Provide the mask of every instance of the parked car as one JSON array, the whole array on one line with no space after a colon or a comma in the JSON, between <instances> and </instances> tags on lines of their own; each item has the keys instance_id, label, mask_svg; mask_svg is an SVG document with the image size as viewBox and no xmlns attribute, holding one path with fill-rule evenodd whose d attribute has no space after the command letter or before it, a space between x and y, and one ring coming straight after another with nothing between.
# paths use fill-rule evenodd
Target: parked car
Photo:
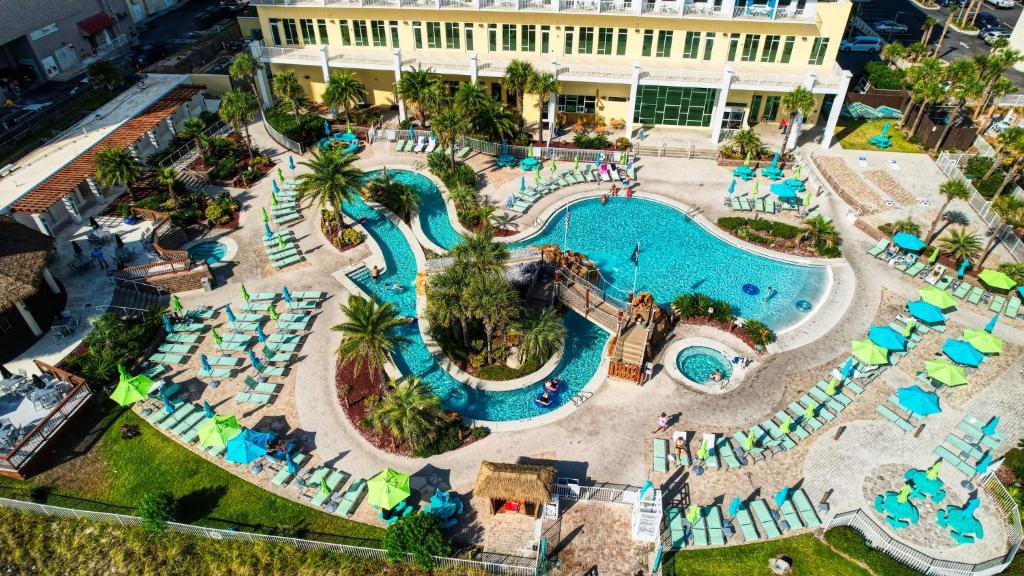
<instances>
[{"instance_id":1,"label":"parked car","mask_svg":"<svg viewBox=\"0 0 1024 576\"><path fill-rule=\"evenodd\" d=\"M993 26L1001 26L1002 24L994 14L987 12L979 12L975 19L975 24L979 29L980 31Z\"/></svg>"},{"instance_id":2,"label":"parked car","mask_svg":"<svg viewBox=\"0 0 1024 576\"><path fill-rule=\"evenodd\" d=\"M989 4L993 5L997 7L1007 9L1012 8L1016 5L1014 0L984 0Z\"/></svg>"},{"instance_id":3,"label":"parked car","mask_svg":"<svg viewBox=\"0 0 1024 576\"><path fill-rule=\"evenodd\" d=\"M906 25L890 20L884 20L875 23L872 27L878 32L883 33L896 34L905 33L909 30Z\"/></svg>"},{"instance_id":4,"label":"parked car","mask_svg":"<svg viewBox=\"0 0 1024 576\"><path fill-rule=\"evenodd\" d=\"M993 26L995 27L986 28L979 36L989 45L993 45L1000 39L1009 38L1012 31L1002 26Z\"/></svg>"},{"instance_id":5,"label":"parked car","mask_svg":"<svg viewBox=\"0 0 1024 576\"><path fill-rule=\"evenodd\" d=\"M135 49L133 57L133 61L137 68L142 68L165 57L168 53L166 47L162 44L147 44Z\"/></svg>"},{"instance_id":6,"label":"parked car","mask_svg":"<svg viewBox=\"0 0 1024 576\"><path fill-rule=\"evenodd\" d=\"M840 45L840 50L847 52L859 52L876 53L880 51L882 47L881 39L873 36L856 36L842 41Z\"/></svg>"},{"instance_id":7,"label":"parked car","mask_svg":"<svg viewBox=\"0 0 1024 576\"><path fill-rule=\"evenodd\" d=\"M963 0L935 0L937 5L943 7L958 7L963 4Z\"/></svg>"}]
</instances>

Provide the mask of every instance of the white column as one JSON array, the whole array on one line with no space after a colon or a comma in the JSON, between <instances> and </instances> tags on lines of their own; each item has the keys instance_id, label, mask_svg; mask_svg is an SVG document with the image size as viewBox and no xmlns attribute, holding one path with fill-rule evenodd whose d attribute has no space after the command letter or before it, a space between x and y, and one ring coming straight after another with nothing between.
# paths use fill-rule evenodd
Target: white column
<instances>
[{"instance_id":1,"label":"white column","mask_svg":"<svg viewBox=\"0 0 1024 576\"><path fill-rule=\"evenodd\" d=\"M149 141L155 150L159 150L160 146L156 135L155 130L151 129L146 132Z\"/></svg>"},{"instance_id":2,"label":"white column","mask_svg":"<svg viewBox=\"0 0 1024 576\"><path fill-rule=\"evenodd\" d=\"M15 301L15 306L33 334L38 337L43 335L43 332L38 324L22 300L19 299Z\"/></svg>"},{"instance_id":3,"label":"white column","mask_svg":"<svg viewBox=\"0 0 1024 576\"><path fill-rule=\"evenodd\" d=\"M320 61L325 87L328 82L330 77L328 48L327 45L321 45L319 49L320 55Z\"/></svg>"},{"instance_id":4,"label":"white column","mask_svg":"<svg viewBox=\"0 0 1024 576\"><path fill-rule=\"evenodd\" d=\"M736 0L723 0L722 4L720 9L723 16L730 19L734 17L735 10L736 4Z\"/></svg>"},{"instance_id":5,"label":"white column","mask_svg":"<svg viewBox=\"0 0 1024 576\"><path fill-rule=\"evenodd\" d=\"M167 118L166 121L168 129L172 135L176 135L176 131L174 123L174 119L173 116ZM187 110L187 105L185 106L186 110Z\"/></svg>"},{"instance_id":6,"label":"white column","mask_svg":"<svg viewBox=\"0 0 1024 576\"><path fill-rule=\"evenodd\" d=\"M645 0L633 0L632 8L635 15L641 15L643 6Z\"/></svg>"},{"instance_id":7,"label":"white column","mask_svg":"<svg viewBox=\"0 0 1024 576\"><path fill-rule=\"evenodd\" d=\"M474 51L469 54L470 62L470 70L471 84L476 85L478 81L478 54Z\"/></svg>"},{"instance_id":8,"label":"white column","mask_svg":"<svg viewBox=\"0 0 1024 576\"><path fill-rule=\"evenodd\" d=\"M45 218L43 214L37 214L33 213L32 218L36 225L39 230L43 233L49 236L53 236L53 235L45 221Z\"/></svg>"},{"instance_id":9,"label":"white column","mask_svg":"<svg viewBox=\"0 0 1024 576\"><path fill-rule=\"evenodd\" d=\"M852 75L849 71L843 70L840 80L839 88L832 105L822 137L821 145L824 150L828 150L831 146L841 109L843 107L846 95Z\"/></svg>"},{"instance_id":10,"label":"white column","mask_svg":"<svg viewBox=\"0 0 1024 576\"><path fill-rule=\"evenodd\" d=\"M55 294L59 294L61 290L58 284L55 279L52 275L48 268L44 268L42 274L44 279L51 291Z\"/></svg>"},{"instance_id":11,"label":"white column","mask_svg":"<svg viewBox=\"0 0 1024 576\"><path fill-rule=\"evenodd\" d=\"M721 134L721 127L725 108L727 104L728 95L734 74L733 69L727 67L724 73L722 85L719 91L718 100L715 107L712 120L712 134L711 139L712 145L717 147Z\"/></svg>"},{"instance_id":12,"label":"white column","mask_svg":"<svg viewBox=\"0 0 1024 576\"><path fill-rule=\"evenodd\" d=\"M97 200L101 202L105 201L102 191L100 187L93 176L86 177L86 182L90 190Z\"/></svg>"},{"instance_id":13,"label":"white column","mask_svg":"<svg viewBox=\"0 0 1024 576\"><path fill-rule=\"evenodd\" d=\"M401 53L400 49L396 48L393 51L395 81L397 85L401 78ZM401 98L397 98L399 109L399 116L400 120L406 120L406 110L404 102Z\"/></svg>"},{"instance_id":14,"label":"white column","mask_svg":"<svg viewBox=\"0 0 1024 576\"><path fill-rule=\"evenodd\" d=\"M561 0L550 0L554 12L560 12L561 10Z\"/></svg>"},{"instance_id":15,"label":"white column","mask_svg":"<svg viewBox=\"0 0 1024 576\"><path fill-rule=\"evenodd\" d=\"M640 72L640 65L634 62L632 70L631 83L627 107L626 126L627 138L632 139L634 127L634 120L636 105L636 101Z\"/></svg>"},{"instance_id":16,"label":"white column","mask_svg":"<svg viewBox=\"0 0 1024 576\"><path fill-rule=\"evenodd\" d=\"M795 150L804 118L802 114L798 113L795 120L792 124L786 146L787 150ZM803 84L803 87L809 91L813 91L816 80L816 73L813 71L808 71L807 75Z\"/></svg>"},{"instance_id":17,"label":"white column","mask_svg":"<svg viewBox=\"0 0 1024 576\"><path fill-rule=\"evenodd\" d=\"M73 200L72 195L63 196L62 201L65 207L69 213L72 219L76 224L80 224L83 220L79 211Z\"/></svg>"},{"instance_id":18,"label":"white column","mask_svg":"<svg viewBox=\"0 0 1024 576\"><path fill-rule=\"evenodd\" d=\"M545 145L550 146L556 126L557 102L557 93L553 93L549 96L548 107L548 133ZM557 59L552 58L550 67L552 76L557 79L558 77L558 66Z\"/></svg>"},{"instance_id":19,"label":"white column","mask_svg":"<svg viewBox=\"0 0 1024 576\"><path fill-rule=\"evenodd\" d=\"M253 40L250 44L250 50L252 54L261 64L256 73L257 86L262 102L264 108L269 108L273 102L270 91L265 70L266 66L262 65L262 42L258 40Z\"/></svg>"}]
</instances>

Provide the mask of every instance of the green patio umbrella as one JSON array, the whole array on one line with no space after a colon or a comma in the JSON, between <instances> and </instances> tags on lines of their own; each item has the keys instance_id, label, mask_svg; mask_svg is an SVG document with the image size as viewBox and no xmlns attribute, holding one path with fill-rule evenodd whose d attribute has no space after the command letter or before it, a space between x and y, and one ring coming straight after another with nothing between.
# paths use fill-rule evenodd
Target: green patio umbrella
<instances>
[{"instance_id":1,"label":"green patio umbrella","mask_svg":"<svg viewBox=\"0 0 1024 576\"><path fill-rule=\"evenodd\" d=\"M803 199L803 203L802 204L804 208L809 207L811 203L812 195L810 192L807 192L804 197Z\"/></svg>"},{"instance_id":2,"label":"green patio umbrella","mask_svg":"<svg viewBox=\"0 0 1024 576\"><path fill-rule=\"evenodd\" d=\"M744 441L743 446L744 450L748 451L753 450L755 443L755 435L753 430L749 430L747 436Z\"/></svg>"},{"instance_id":3,"label":"green patio umbrella","mask_svg":"<svg viewBox=\"0 0 1024 576\"><path fill-rule=\"evenodd\" d=\"M943 310L947 310L955 307L956 302L951 293L930 285L918 290L922 301L935 306Z\"/></svg>"},{"instance_id":4,"label":"green patio umbrella","mask_svg":"<svg viewBox=\"0 0 1024 576\"><path fill-rule=\"evenodd\" d=\"M697 458L701 460L706 460L709 455L709 449L708 440L704 439L701 445L696 454Z\"/></svg>"},{"instance_id":5,"label":"green patio umbrella","mask_svg":"<svg viewBox=\"0 0 1024 576\"><path fill-rule=\"evenodd\" d=\"M577 155L574 159L573 169L574 171L578 171L579 167L579 159Z\"/></svg>"},{"instance_id":6,"label":"green patio umbrella","mask_svg":"<svg viewBox=\"0 0 1024 576\"><path fill-rule=\"evenodd\" d=\"M286 244L283 238L284 237L279 236L277 239L277 244L279 249L284 249L286 246Z\"/></svg>"},{"instance_id":7,"label":"green patio umbrella","mask_svg":"<svg viewBox=\"0 0 1024 576\"><path fill-rule=\"evenodd\" d=\"M759 180L755 179L753 183L752 195L756 196L758 194L759 186Z\"/></svg>"},{"instance_id":8,"label":"green patio umbrella","mask_svg":"<svg viewBox=\"0 0 1024 576\"><path fill-rule=\"evenodd\" d=\"M926 473L926 479L933 480L937 479L940 470L941 468L942 460L940 457L933 465L929 467Z\"/></svg>"},{"instance_id":9,"label":"green patio umbrella","mask_svg":"<svg viewBox=\"0 0 1024 576\"><path fill-rule=\"evenodd\" d=\"M262 219L263 222L266 223L269 221L269 217L265 207L261 207Z\"/></svg>"},{"instance_id":10,"label":"green patio umbrella","mask_svg":"<svg viewBox=\"0 0 1024 576\"><path fill-rule=\"evenodd\" d=\"M948 360L942 359L934 359L926 362L925 370L927 375L931 378L941 383L951 387L966 384L967 382L963 368L952 364Z\"/></svg>"},{"instance_id":11,"label":"green patio umbrella","mask_svg":"<svg viewBox=\"0 0 1024 576\"><path fill-rule=\"evenodd\" d=\"M799 179L801 178L802 172L802 166L798 164L794 168L794 178Z\"/></svg>"},{"instance_id":12,"label":"green patio umbrella","mask_svg":"<svg viewBox=\"0 0 1024 576\"><path fill-rule=\"evenodd\" d=\"M284 178L283 173L280 167L279 166L276 170L276 175L277 173L278 178L282 183L284 182Z\"/></svg>"},{"instance_id":13,"label":"green patio umbrella","mask_svg":"<svg viewBox=\"0 0 1024 576\"><path fill-rule=\"evenodd\" d=\"M183 307L177 295L171 295L171 304L173 309L176 313L180 313L183 309Z\"/></svg>"},{"instance_id":14,"label":"green patio umbrella","mask_svg":"<svg viewBox=\"0 0 1024 576\"><path fill-rule=\"evenodd\" d=\"M815 413L817 408L817 404L813 401L806 406L802 416L806 419L811 419L815 417Z\"/></svg>"},{"instance_id":15,"label":"green patio umbrella","mask_svg":"<svg viewBox=\"0 0 1024 576\"><path fill-rule=\"evenodd\" d=\"M220 345L223 341L223 340L222 336L218 333L215 327L211 329L211 334L214 341L216 345Z\"/></svg>"},{"instance_id":16,"label":"green patio umbrella","mask_svg":"<svg viewBox=\"0 0 1024 576\"><path fill-rule=\"evenodd\" d=\"M744 166L750 167L750 161L751 163L752 154L750 151L748 151L745 158L744 162Z\"/></svg>"},{"instance_id":17,"label":"green patio umbrella","mask_svg":"<svg viewBox=\"0 0 1024 576\"><path fill-rule=\"evenodd\" d=\"M271 203L272 207L277 207L279 203L276 195L272 191L271 194Z\"/></svg>"},{"instance_id":18,"label":"green patio umbrella","mask_svg":"<svg viewBox=\"0 0 1024 576\"><path fill-rule=\"evenodd\" d=\"M216 416L212 419L208 419L202 424L198 430L198 442L200 446L207 447L217 447L226 446L227 441L241 433L241 428L235 416Z\"/></svg>"},{"instance_id":19,"label":"green patio umbrella","mask_svg":"<svg viewBox=\"0 0 1024 576\"><path fill-rule=\"evenodd\" d=\"M990 287L1003 290L1010 290L1017 284L1009 276L1002 272L990 269L984 269L978 276L981 281Z\"/></svg>"},{"instance_id":20,"label":"green patio umbrella","mask_svg":"<svg viewBox=\"0 0 1024 576\"><path fill-rule=\"evenodd\" d=\"M539 167L534 170L535 174L535 181L538 183L542 182L541 181L540 168L539 170Z\"/></svg>"},{"instance_id":21,"label":"green patio umbrella","mask_svg":"<svg viewBox=\"0 0 1024 576\"><path fill-rule=\"evenodd\" d=\"M1003 341L984 330L971 328L964 330L963 339L980 352L987 355L1000 353L1003 345Z\"/></svg>"},{"instance_id":22,"label":"green patio umbrella","mask_svg":"<svg viewBox=\"0 0 1024 576\"><path fill-rule=\"evenodd\" d=\"M852 355L865 364L874 365L886 364L888 361L888 354L885 349L875 344L868 339L852 341L851 351Z\"/></svg>"},{"instance_id":23,"label":"green patio umbrella","mask_svg":"<svg viewBox=\"0 0 1024 576\"><path fill-rule=\"evenodd\" d=\"M700 509L695 505L691 505L687 510L686 515L686 519L692 524L696 523L699 519L700 515Z\"/></svg>"},{"instance_id":24,"label":"green patio umbrella","mask_svg":"<svg viewBox=\"0 0 1024 576\"><path fill-rule=\"evenodd\" d=\"M389 510L410 496L410 475L395 471L386 467L382 472L370 479L367 484L368 489L367 498L370 503L385 510Z\"/></svg>"},{"instance_id":25,"label":"green patio umbrella","mask_svg":"<svg viewBox=\"0 0 1024 576\"><path fill-rule=\"evenodd\" d=\"M940 253L940 249L937 247L935 247L934 251L928 259L928 263L930 264L934 264L938 257Z\"/></svg>"},{"instance_id":26,"label":"green patio umbrella","mask_svg":"<svg viewBox=\"0 0 1024 576\"><path fill-rule=\"evenodd\" d=\"M528 156L532 158L534 156L532 143L528 148Z\"/></svg>"},{"instance_id":27,"label":"green patio umbrella","mask_svg":"<svg viewBox=\"0 0 1024 576\"><path fill-rule=\"evenodd\" d=\"M556 161L553 157L551 160L550 166L550 170L553 176L556 172Z\"/></svg>"},{"instance_id":28,"label":"green patio umbrella","mask_svg":"<svg viewBox=\"0 0 1024 576\"><path fill-rule=\"evenodd\" d=\"M839 381L834 375L830 379L825 391L829 396L835 395L837 390Z\"/></svg>"},{"instance_id":29,"label":"green patio umbrella","mask_svg":"<svg viewBox=\"0 0 1024 576\"><path fill-rule=\"evenodd\" d=\"M276 321L279 319L279 315L276 311L276 309L273 303L267 305L268 306L267 310L271 320Z\"/></svg>"},{"instance_id":30,"label":"green patio umbrella","mask_svg":"<svg viewBox=\"0 0 1024 576\"><path fill-rule=\"evenodd\" d=\"M906 503L909 499L910 494L913 489L908 484L904 484L897 495L897 502L902 503Z\"/></svg>"},{"instance_id":31,"label":"green patio umbrella","mask_svg":"<svg viewBox=\"0 0 1024 576\"><path fill-rule=\"evenodd\" d=\"M912 318L906 324L904 329L902 333L903 336L908 337L912 334L914 327L916 323Z\"/></svg>"},{"instance_id":32,"label":"green patio umbrella","mask_svg":"<svg viewBox=\"0 0 1024 576\"><path fill-rule=\"evenodd\" d=\"M330 496L331 490L327 483L326 478L320 478L320 491L326 496Z\"/></svg>"},{"instance_id":33,"label":"green patio umbrella","mask_svg":"<svg viewBox=\"0 0 1024 576\"><path fill-rule=\"evenodd\" d=\"M146 398L154 382L144 374L132 377L120 363L118 369L120 377L117 385L109 397L121 406L126 406Z\"/></svg>"},{"instance_id":34,"label":"green patio umbrella","mask_svg":"<svg viewBox=\"0 0 1024 576\"><path fill-rule=\"evenodd\" d=\"M241 295L243 300L247 302L250 298L250 296L246 289L243 282L243 284L241 284Z\"/></svg>"}]
</instances>

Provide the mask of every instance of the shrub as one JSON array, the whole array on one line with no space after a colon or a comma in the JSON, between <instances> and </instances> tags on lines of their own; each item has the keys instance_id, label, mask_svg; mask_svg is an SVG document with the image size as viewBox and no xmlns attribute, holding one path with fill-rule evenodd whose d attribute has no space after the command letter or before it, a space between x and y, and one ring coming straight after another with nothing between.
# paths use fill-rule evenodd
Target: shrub
<instances>
[{"instance_id":1,"label":"shrub","mask_svg":"<svg viewBox=\"0 0 1024 576\"><path fill-rule=\"evenodd\" d=\"M211 202L207 207L205 213L207 220L214 224L223 224L231 220L231 213L226 213L222 207L216 203Z\"/></svg>"},{"instance_id":2,"label":"shrub","mask_svg":"<svg viewBox=\"0 0 1024 576\"><path fill-rule=\"evenodd\" d=\"M434 432L433 436L423 440L420 445L413 449L413 455L417 457L424 458L440 454L454 450L460 447L462 443L460 421L457 419L452 421L447 422Z\"/></svg>"},{"instance_id":3,"label":"shrub","mask_svg":"<svg viewBox=\"0 0 1024 576\"><path fill-rule=\"evenodd\" d=\"M747 320L743 326L743 330L750 338L753 343L758 346L764 346L774 341L776 337L774 332L766 325L762 322L757 320Z\"/></svg>"},{"instance_id":4,"label":"shrub","mask_svg":"<svg viewBox=\"0 0 1024 576\"><path fill-rule=\"evenodd\" d=\"M514 145L521 146L527 146L531 144L532 140L530 134L526 133L519 133L514 137L513 141Z\"/></svg>"},{"instance_id":5,"label":"shrub","mask_svg":"<svg viewBox=\"0 0 1024 576\"><path fill-rule=\"evenodd\" d=\"M141 525L144 530L155 532L162 532L166 527L166 523L174 519L177 509L177 503L173 495L167 491L154 491L144 495L139 503L138 514L141 519Z\"/></svg>"},{"instance_id":6,"label":"shrub","mask_svg":"<svg viewBox=\"0 0 1024 576\"><path fill-rule=\"evenodd\" d=\"M490 380L501 381L512 380L539 370L540 368L547 359L529 359L518 368L514 369L502 364L497 364L479 367L478 377L485 380Z\"/></svg>"},{"instance_id":7,"label":"shrub","mask_svg":"<svg viewBox=\"0 0 1024 576\"><path fill-rule=\"evenodd\" d=\"M476 171L472 167L467 164L461 162L456 165L445 184L449 188L453 188L462 185L471 187L475 187L477 179Z\"/></svg>"},{"instance_id":8,"label":"shrub","mask_svg":"<svg viewBox=\"0 0 1024 576\"><path fill-rule=\"evenodd\" d=\"M400 129L404 130L408 130L413 124L412 119L408 118L405 119L400 121L399 126Z\"/></svg>"},{"instance_id":9,"label":"shrub","mask_svg":"<svg viewBox=\"0 0 1024 576\"><path fill-rule=\"evenodd\" d=\"M363 241L364 237L358 230L351 228L346 228L342 233L342 242L347 245L357 245Z\"/></svg>"},{"instance_id":10,"label":"shrub","mask_svg":"<svg viewBox=\"0 0 1024 576\"><path fill-rule=\"evenodd\" d=\"M477 426L473 426L475 427L470 428L470 434L473 439L478 440L485 438L491 433L488 428Z\"/></svg>"},{"instance_id":11,"label":"shrub","mask_svg":"<svg viewBox=\"0 0 1024 576\"><path fill-rule=\"evenodd\" d=\"M608 139L604 134L590 134L585 132L575 134L573 143L576 148L602 150L607 148L611 145Z\"/></svg>"},{"instance_id":12,"label":"shrub","mask_svg":"<svg viewBox=\"0 0 1024 576\"><path fill-rule=\"evenodd\" d=\"M316 140L323 135L323 120L320 116L306 112L300 113L297 121L288 104L280 104L267 110L265 114L267 122L282 135L293 140L306 143Z\"/></svg>"},{"instance_id":13,"label":"shrub","mask_svg":"<svg viewBox=\"0 0 1024 576\"><path fill-rule=\"evenodd\" d=\"M971 179L979 179L991 168L994 162L993 158L979 154L970 158L965 165L964 170L964 174Z\"/></svg>"},{"instance_id":14,"label":"shrub","mask_svg":"<svg viewBox=\"0 0 1024 576\"><path fill-rule=\"evenodd\" d=\"M902 68L891 67L885 63L880 61L876 61L868 63L864 67L865 71L872 87L880 89L886 89L897 90L903 88L905 83L905 72Z\"/></svg>"},{"instance_id":15,"label":"shrub","mask_svg":"<svg viewBox=\"0 0 1024 576\"><path fill-rule=\"evenodd\" d=\"M131 365L140 357L153 338L160 324L161 308L146 311L143 320L123 319L113 313L108 312L93 320L93 330L83 339L84 353L68 355L62 363L63 367L74 373L81 374L95 390L117 380L117 364Z\"/></svg>"},{"instance_id":16,"label":"shrub","mask_svg":"<svg viewBox=\"0 0 1024 576\"><path fill-rule=\"evenodd\" d=\"M440 177L443 174L450 172L453 168L454 165L451 157L442 150L439 149L427 155L427 166L430 172Z\"/></svg>"},{"instance_id":17,"label":"shrub","mask_svg":"<svg viewBox=\"0 0 1024 576\"><path fill-rule=\"evenodd\" d=\"M430 570L434 565L433 556L449 556L452 552L451 542L441 529L441 520L432 514L422 512L418 512L399 520L387 528L383 541L387 560L393 562L405 560L405 554L411 554L415 563L424 569Z\"/></svg>"},{"instance_id":18,"label":"shrub","mask_svg":"<svg viewBox=\"0 0 1024 576\"><path fill-rule=\"evenodd\" d=\"M628 150L631 148L632 144L627 137L618 137L615 142L615 146L617 150L622 151Z\"/></svg>"}]
</instances>

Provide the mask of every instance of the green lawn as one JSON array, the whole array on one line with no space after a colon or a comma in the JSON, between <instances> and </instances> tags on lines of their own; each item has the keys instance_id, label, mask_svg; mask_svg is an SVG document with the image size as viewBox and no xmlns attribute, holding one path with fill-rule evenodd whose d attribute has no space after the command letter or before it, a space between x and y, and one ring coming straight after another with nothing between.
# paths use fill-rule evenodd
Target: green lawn
<instances>
[{"instance_id":1,"label":"green lawn","mask_svg":"<svg viewBox=\"0 0 1024 576\"><path fill-rule=\"evenodd\" d=\"M870 576L870 572L843 557L811 535L803 535L794 537L748 545L677 552L665 558L665 574L676 576L770 576L769 560L781 554L792 558L795 574L802 576ZM878 575L889 576L889 572Z\"/></svg>"},{"instance_id":2,"label":"green lawn","mask_svg":"<svg viewBox=\"0 0 1024 576\"><path fill-rule=\"evenodd\" d=\"M83 427L96 426L102 430L98 441L84 454L72 457L59 453L54 456L60 463L25 482L0 477L0 495L32 499L61 506L134 514L141 496L152 491L168 490L179 498L180 521L222 527L234 526L241 530L272 532L333 541L372 544L383 536L383 530L319 511L277 496L254 485L195 455L150 426L129 410L115 409L106 414L99 423L88 423ZM143 434L130 440L121 439L120 428L124 424L137 424Z\"/></svg>"},{"instance_id":3,"label":"green lawn","mask_svg":"<svg viewBox=\"0 0 1024 576\"><path fill-rule=\"evenodd\" d=\"M920 145L909 142L904 139L902 132L896 128L896 120L879 119L875 120L859 120L844 118L838 122L836 136L843 149L869 150L876 151L880 149L868 143L870 139L880 134L886 122L890 122L890 129L888 134L893 146L885 150L892 152L923 153L924 151Z\"/></svg>"},{"instance_id":4,"label":"green lawn","mask_svg":"<svg viewBox=\"0 0 1024 576\"><path fill-rule=\"evenodd\" d=\"M883 574L887 576L915 576L919 573L885 554L869 547L863 537L854 529L846 527L840 527L827 531L824 539L835 548L867 565L876 574Z\"/></svg>"}]
</instances>

